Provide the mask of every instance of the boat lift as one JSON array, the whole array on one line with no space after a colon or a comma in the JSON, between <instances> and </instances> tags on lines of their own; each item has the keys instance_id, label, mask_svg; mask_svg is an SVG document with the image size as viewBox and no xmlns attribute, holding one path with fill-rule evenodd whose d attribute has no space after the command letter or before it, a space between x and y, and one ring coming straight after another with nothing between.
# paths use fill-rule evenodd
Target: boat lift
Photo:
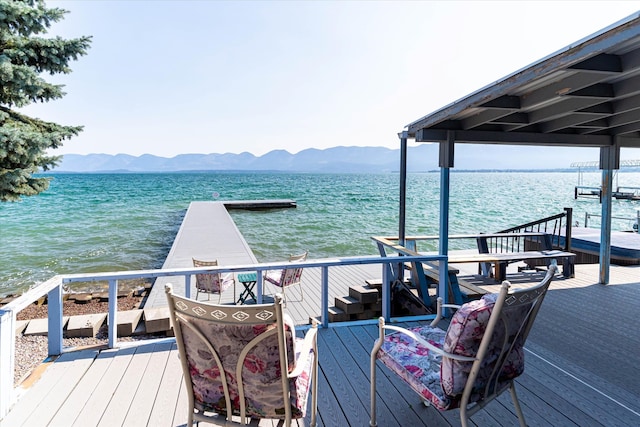
<instances>
[{"instance_id":1,"label":"boat lift","mask_svg":"<svg viewBox=\"0 0 640 427\"><path fill-rule=\"evenodd\" d=\"M569 166L578 168L578 185L575 186L574 191L574 199L578 199L579 197L592 198L597 197L601 203L602 199L602 188L598 186L587 186L583 185L583 177L584 169L595 169L599 167L599 161L591 161L589 162L574 162ZM618 181L618 174L619 170L614 170L614 176L617 190L612 192L612 197L617 199L626 200L640 200L640 187L619 186ZM620 167L636 167L640 166L640 160L620 160Z\"/></svg>"}]
</instances>

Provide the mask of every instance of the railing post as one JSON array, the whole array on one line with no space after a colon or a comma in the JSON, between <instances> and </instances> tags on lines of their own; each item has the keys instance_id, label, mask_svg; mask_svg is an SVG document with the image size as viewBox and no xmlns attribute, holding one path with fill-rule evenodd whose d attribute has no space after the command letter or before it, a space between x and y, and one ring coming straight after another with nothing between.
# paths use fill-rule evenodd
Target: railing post
<instances>
[{"instance_id":1,"label":"railing post","mask_svg":"<svg viewBox=\"0 0 640 427\"><path fill-rule=\"evenodd\" d=\"M321 269L321 291L322 289L321 298L321 323L323 328L327 328L329 323L328 314L329 299L328 280L329 275L328 270L328 266L323 266Z\"/></svg>"},{"instance_id":2,"label":"railing post","mask_svg":"<svg viewBox=\"0 0 640 427\"><path fill-rule=\"evenodd\" d=\"M15 371L15 330L16 316L13 310L0 310L0 421L7 414L14 398L14 391L13 387Z\"/></svg>"},{"instance_id":3,"label":"railing post","mask_svg":"<svg viewBox=\"0 0 640 427\"><path fill-rule=\"evenodd\" d=\"M256 274L256 288L256 292L257 304L262 304L263 302L263 276L262 271L257 271Z\"/></svg>"},{"instance_id":4,"label":"railing post","mask_svg":"<svg viewBox=\"0 0 640 427\"><path fill-rule=\"evenodd\" d=\"M61 281L55 288L48 292L47 296L48 316L48 355L50 356L62 354L63 344L63 314L62 291Z\"/></svg>"},{"instance_id":5,"label":"railing post","mask_svg":"<svg viewBox=\"0 0 640 427\"><path fill-rule=\"evenodd\" d=\"M382 266L382 288L381 286L382 294L382 315L386 322L390 322L391 308L391 298L389 278L390 274L390 264L384 263Z\"/></svg>"},{"instance_id":6,"label":"railing post","mask_svg":"<svg viewBox=\"0 0 640 427\"><path fill-rule=\"evenodd\" d=\"M115 348L117 341L117 301L118 285L118 281L112 278L109 282L109 300L108 327L108 348Z\"/></svg>"},{"instance_id":7,"label":"railing post","mask_svg":"<svg viewBox=\"0 0 640 427\"><path fill-rule=\"evenodd\" d=\"M572 208L563 208L566 212L566 220L565 243L565 251L570 252L571 250L572 228L573 224L571 223L573 222L572 217Z\"/></svg>"},{"instance_id":8,"label":"railing post","mask_svg":"<svg viewBox=\"0 0 640 427\"><path fill-rule=\"evenodd\" d=\"M191 298L191 274L187 274L189 275L185 275L185 297L187 298Z\"/></svg>"}]
</instances>

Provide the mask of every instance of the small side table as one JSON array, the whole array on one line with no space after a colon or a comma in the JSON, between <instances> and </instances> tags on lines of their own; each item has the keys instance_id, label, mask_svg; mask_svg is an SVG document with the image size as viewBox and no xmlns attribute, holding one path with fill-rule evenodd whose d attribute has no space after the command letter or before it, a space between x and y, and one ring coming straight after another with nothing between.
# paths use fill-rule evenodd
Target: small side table
<instances>
[{"instance_id":1,"label":"small side table","mask_svg":"<svg viewBox=\"0 0 640 427\"><path fill-rule=\"evenodd\" d=\"M240 295L237 301L238 304L245 304L250 297L257 302L257 298L253 291L255 286L257 282L257 273L255 272L246 273L238 274L238 281L242 283L244 287L244 291L241 291Z\"/></svg>"}]
</instances>

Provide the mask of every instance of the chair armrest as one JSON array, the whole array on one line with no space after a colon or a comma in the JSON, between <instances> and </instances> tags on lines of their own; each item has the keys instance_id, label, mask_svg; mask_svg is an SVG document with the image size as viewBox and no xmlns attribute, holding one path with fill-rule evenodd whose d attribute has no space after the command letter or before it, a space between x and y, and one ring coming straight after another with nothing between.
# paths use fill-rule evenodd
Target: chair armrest
<instances>
[{"instance_id":1,"label":"chair armrest","mask_svg":"<svg viewBox=\"0 0 640 427\"><path fill-rule=\"evenodd\" d=\"M431 327L436 327L439 322L443 317L443 314L442 309L445 308L449 308L458 309L462 306L454 304L443 304L443 300L442 297L438 297L437 300L437 311L436 316L430 324Z\"/></svg>"},{"instance_id":2,"label":"chair armrest","mask_svg":"<svg viewBox=\"0 0 640 427\"><path fill-rule=\"evenodd\" d=\"M388 325L384 325L384 329L394 330L408 336L417 342L431 351L441 356L456 360L474 362L477 358L448 353L425 340L418 335L411 331L401 327Z\"/></svg>"},{"instance_id":3,"label":"chair armrest","mask_svg":"<svg viewBox=\"0 0 640 427\"><path fill-rule=\"evenodd\" d=\"M296 361L296 368L290 373L288 375L289 378L293 378L299 376L303 371L310 353L312 350L316 357L314 363L317 363L317 350L316 345L317 341L316 336L318 330L316 324L306 332L301 348L299 352L299 357Z\"/></svg>"}]
</instances>

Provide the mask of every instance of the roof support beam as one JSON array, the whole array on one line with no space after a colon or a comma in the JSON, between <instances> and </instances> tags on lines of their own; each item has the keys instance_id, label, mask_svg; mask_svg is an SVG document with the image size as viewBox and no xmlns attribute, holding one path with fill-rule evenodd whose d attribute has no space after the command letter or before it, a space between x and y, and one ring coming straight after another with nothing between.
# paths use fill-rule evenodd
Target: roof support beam
<instances>
[{"instance_id":1,"label":"roof support beam","mask_svg":"<svg viewBox=\"0 0 640 427\"><path fill-rule=\"evenodd\" d=\"M626 125L640 122L640 116L637 111L628 111L624 113L616 115L608 119L608 123L610 127L614 127ZM636 126L640 129L640 124Z\"/></svg>"},{"instance_id":2,"label":"roof support beam","mask_svg":"<svg viewBox=\"0 0 640 427\"><path fill-rule=\"evenodd\" d=\"M609 122L605 119L595 119L597 120L593 120L586 122L578 123L573 126L576 128L581 128L593 130L594 129L602 129L607 127Z\"/></svg>"},{"instance_id":3,"label":"roof support beam","mask_svg":"<svg viewBox=\"0 0 640 427\"><path fill-rule=\"evenodd\" d=\"M568 112L570 112L587 108L594 106L603 102L601 99L588 98L566 97L560 101L543 108L533 111L529 113L530 123L536 123L566 116Z\"/></svg>"},{"instance_id":4,"label":"roof support beam","mask_svg":"<svg viewBox=\"0 0 640 427\"><path fill-rule=\"evenodd\" d=\"M570 69L596 73L613 74L620 73L623 71L622 62L620 56L611 54L600 54L568 67L566 68Z\"/></svg>"},{"instance_id":5,"label":"roof support beam","mask_svg":"<svg viewBox=\"0 0 640 427\"><path fill-rule=\"evenodd\" d=\"M427 129L422 129L415 134L416 142L447 142L449 132L453 132L456 143L470 143L489 144L496 143L518 145L532 145L565 146L570 145L578 147L599 147L612 145L612 138L606 135L573 135L547 134L523 132L468 131L458 130L454 131Z\"/></svg>"},{"instance_id":6,"label":"roof support beam","mask_svg":"<svg viewBox=\"0 0 640 427\"><path fill-rule=\"evenodd\" d=\"M586 123L594 123L594 125L588 127L592 129L596 130L608 127L608 123L606 120L594 121L594 114L574 113L571 115L547 122L539 124L539 130L544 133L557 131L569 127L575 127L580 126ZM594 126L597 122L601 123L599 127Z\"/></svg>"},{"instance_id":7,"label":"roof support beam","mask_svg":"<svg viewBox=\"0 0 640 427\"><path fill-rule=\"evenodd\" d=\"M503 118L511 115L516 110L504 110L490 109L469 117L461 120L461 127L466 130L476 128L474 127L480 126L488 122L492 122L499 121Z\"/></svg>"},{"instance_id":8,"label":"roof support beam","mask_svg":"<svg viewBox=\"0 0 640 427\"><path fill-rule=\"evenodd\" d=\"M481 107L486 108L491 108L513 110L517 110L521 108L520 98L517 96L509 96L505 95L489 101L481 105Z\"/></svg>"},{"instance_id":9,"label":"roof support beam","mask_svg":"<svg viewBox=\"0 0 640 427\"><path fill-rule=\"evenodd\" d=\"M579 73L570 76L559 81L548 85L522 96L521 99L522 109L530 109L539 105L547 103L555 98L558 98L566 94L598 83L606 78L606 76L586 73Z\"/></svg>"},{"instance_id":10,"label":"roof support beam","mask_svg":"<svg viewBox=\"0 0 640 427\"><path fill-rule=\"evenodd\" d=\"M602 99L608 99L614 97L614 88L612 84L599 83L594 85L581 89L575 91L568 94L567 96L578 97L584 97Z\"/></svg>"}]
</instances>

